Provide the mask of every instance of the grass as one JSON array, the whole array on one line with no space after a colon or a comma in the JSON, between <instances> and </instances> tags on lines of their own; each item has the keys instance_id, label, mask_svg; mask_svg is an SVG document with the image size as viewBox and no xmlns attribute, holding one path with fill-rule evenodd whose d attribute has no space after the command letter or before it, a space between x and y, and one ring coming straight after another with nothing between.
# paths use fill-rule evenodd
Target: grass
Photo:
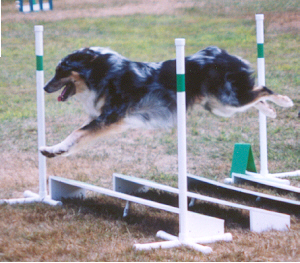
<instances>
[{"instance_id":1,"label":"grass","mask_svg":"<svg viewBox=\"0 0 300 263\"><path fill-rule=\"evenodd\" d=\"M63 208L50 207L45 205L30 205L14 207L4 207L5 214L0 214L0 225L3 230L1 237L0 256L3 261L108 261L240 261L259 261L263 260L282 261L294 261L299 257L299 228L288 232L283 236L276 231L259 234L249 232L240 227L240 223L232 222L228 230L234 235L234 242L227 243L221 242L211 245L215 252L208 256L192 250L181 248L169 250L147 251L136 252L130 248L130 244L137 242L145 243L153 240L153 233L161 229L176 234L178 230L178 222L174 215L152 209L137 206L128 219L122 219L122 203L118 200L105 197L99 197L95 199L90 199L85 201L71 202L66 202ZM246 240L240 237L242 232L248 236ZM246 243L251 241L250 249L243 249L250 245ZM293 218L294 223L299 223L299 219ZM240 221L246 220L240 214ZM13 239L13 245L9 245Z\"/></svg>"},{"instance_id":2,"label":"grass","mask_svg":"<svg viewBox=\"0 0 300 263\"><path fill-rule=\"evenodd\" d=\"M126 6L128 2L139 4L140 1L85 1L54 1L54 12L44 12L44 17L37 14L19 14L11 0L2 0L3 17L2 26L2 56L0 62L0 142L2 163L0 169L0 198L19 197L26 188L38 192L36 108L34 39L33 27L37 24L44 24L44 56L45 80L50 79L59 60L74 50L86 46L107 46L133 60L146 61L159 61L175 57L174 37L186 37L186 54L191 54L209 45L216 45L249 60L256 69L256 42L254 13L265 13L265 36L266 82L269 87L292 98L296 106L290 109L276 108L278 115L277 119L268 119L268 147L269 169L272 173L296 170L300 168L300 122L297 116L300 104L298 46L300 40L299 27L295 27L293 17L299 13L300 4L296 1L249 0L245 1L230 0L226 1L188 1L188 5L167 14L140 14L91 18L83 9L84 16L76 16L77 11L85 8L109 8ZM225 227L235 235L232 243L220 243L212 245L215 252L208 257L184 248L155 252L133 252L132 243L153 241L156 231L162 229L177 234L177 216L140 206L134 206L131 217L125 221L121 216L124 202L105 197L93 198L76 204L69 203L60 209L41 205L17 206L0 206L0 261L221 261L286 261L299 260L299 218L292 217L292 230L287 233L271 232L263 234L250 233L237 223ZM80 180L111 188L111 174L115 172L133 175L177 187L177 143L176 128L169 131L128 131L122 134L100 140L78 154L67 158L58 158L47 161L48 174ZM256 165L259 170L258 115L256 109L237 115L230 119L214 117L196 105L188 114L187 128L188 162L188 172L220 181L229 176L234 143L243 142L252 144ZM46 134L48 146L57 143L82 124L86 117L79 102L75 100L65 103L57 103L57 94L46 94ZM69 11L74 12L74 17L61 20L54 19L57 14L65 14ZM16 17L16 21L10 21L6 14ZM299 186L299 179L292 179L292 183Z\"/></svg>"}]
</instances>

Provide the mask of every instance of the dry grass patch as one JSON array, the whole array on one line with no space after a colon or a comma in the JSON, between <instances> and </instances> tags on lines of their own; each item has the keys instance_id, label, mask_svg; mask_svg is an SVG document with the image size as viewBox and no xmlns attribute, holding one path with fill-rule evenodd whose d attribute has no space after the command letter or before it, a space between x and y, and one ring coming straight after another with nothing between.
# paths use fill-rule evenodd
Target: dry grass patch
<instances>
[{"instance_id":1,"label":"dry grass patch","mask_svg":"<svg viewBox=\"0 0 300 263\"><path fill-rule=\"evenodd\" d=\"M162 229L172 234L178 234L178 217L169 213L148 208L138 205L134 205L129 218L123 220L122 215L124 202L107 197L98 197L84 201L66 202L64 207L50 207L42 204L21 206L0 206L0 229L0 261L7 261L299 261L300 231L299 227L300 223L298 218L292 217L291 231L285 232L272 231L259 234L250 232L234 224L225 228L233 234L233 242L220 242L210 245L213 249L213 253L205 256L198 252L183 247L175 249L150 251L134 251L132 245L136 242L140 243L155 242L155 233ZM14 239L14 246L10 244Z\"/></svg>"}]
</instances>

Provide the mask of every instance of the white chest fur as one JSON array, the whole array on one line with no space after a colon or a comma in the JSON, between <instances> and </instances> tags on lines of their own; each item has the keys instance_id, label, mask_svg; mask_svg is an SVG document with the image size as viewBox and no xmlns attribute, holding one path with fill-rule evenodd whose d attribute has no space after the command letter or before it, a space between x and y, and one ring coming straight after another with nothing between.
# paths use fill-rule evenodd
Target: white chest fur
<instances>
[{"instance_id":1,"label":"white chest fur","mask_svg":"<svg viewBox=\"0 0 300 263\"><path fill-rule=\"evenodd\" d=\"M97 118L101 113L101 109L105 102L105 100L104 98L100 98L97 102L97 97L95 92L88 90L84 90L86 91L76 94L76 96L81 102L85 110L89 116L93 119Z\"/></svg>"}]
</instances>

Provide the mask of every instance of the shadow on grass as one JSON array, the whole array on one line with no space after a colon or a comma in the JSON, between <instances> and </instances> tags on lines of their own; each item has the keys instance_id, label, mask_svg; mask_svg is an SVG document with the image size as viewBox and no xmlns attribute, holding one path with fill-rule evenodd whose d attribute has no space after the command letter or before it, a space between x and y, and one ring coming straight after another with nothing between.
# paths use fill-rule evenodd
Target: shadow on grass
<instances>
[{"instance_id":1,"label":"shadow on grass","mask_svg":"<svg viewBox=\"0 0 300 263\"><path fill-rule=\"evenodd\" d=\"M78 212L83 216L87 214L95 217L96 218L102 218L105 220L122 221L128 225L137 232L141 232L144 237L153 237L157 231L164 230L172 234L178 234L178 221L177 216L171 213L136 204L132 205L128 216L123 218L123 212L125 205L125 201L105 196L100 196L86 199L64 199L63 203L66 209L73 209Z\"/></svg>"},{"instance_id":2,"label":"shadow on grass","mask_svg":"<svg viewBox=\"0 0 300 263\"><path fill-rule=\"evenodd\" d=\"M145 206L135 204L131 207L129 215L124 218L123 213L125 202L120 200L109 197L100 196L96 198L78 199L66 199L62 201L68 210L68 208L77 210L83 215L88 214L108 220L118 221L119 220L125 222L136 230L141 232L145 236L153 236L158 230L163 230L171 234L178 235L178 215ZM249 214L235 209L230 209L223 206L197 201L194 206L189 209L191 211L210 216L220 218L225 220L225 227L229 229L236 228L249 229ZM138 194L139 197L172 206L178 207L178 196L158 191L151 190L146 193Z\"/></svg>"}]
</instances>

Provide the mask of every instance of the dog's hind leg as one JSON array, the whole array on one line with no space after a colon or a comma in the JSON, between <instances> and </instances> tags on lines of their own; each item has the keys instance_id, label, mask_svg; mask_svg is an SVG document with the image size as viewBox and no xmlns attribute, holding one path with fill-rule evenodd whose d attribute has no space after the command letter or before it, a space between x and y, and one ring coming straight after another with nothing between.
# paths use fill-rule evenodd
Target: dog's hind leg
<instances>
[{"instance_id":1,"label":"dog's hind leg","mask_svg":"<svg viewBox=\"0 0 300 263\"><path fill-rule=\"evenodd\" d=\"M292 107L294 105L292 100L287 96L282 95L278 94L273 94L273 95L267 98L267 100L268 100L278 105L278 106L285 107Z\"/></svg>"},{"instance_id":2,"label":"dog's hind leg","mask_svg":"<svg viewBox=\"0 0 300 263\"><path fill-rule=\"evenodd\" d=\"M256 87L252 92L252 93L254 96L254 101L256 100L261 101L265 101L267 100L272 102L282 107L291 107L294 105L292 101L288 96L277 94L267 88L263 86L259 86L261 87Z\"/></svg>"},{"instance_id":3,"label":"dog's hind leg","mask_svg":"<svg viewBox=\"0 0 300 263\"><path fill-rule=\"evenodd\" d=\"M253 106L262 112L267 116L272 118L276 118L276 112L274 108L269 105L266 101L270 101L282 107L292 107L293 103L291 99L287 96L277 94L265 87L256 87L252 92L254 98L253 102L258 101Z\"/></svg>"},{"instance_id":4,"label":"dog's hind leg","mask_svg":"<svg viewBox=\"0 0 300 263\"><path fill-rule=\"evenodd\" d=\"M260 101L253 106L267 116L272 118L276 118L276 112L274 108L270 106L267 102L263 101Z\"/></svg>"},{"instance_id":5,"label":"dog's hind leg","mask_svg":"<svg viewBox=\"0 0 300 263\"><path fill-rule=\"evenodd\" d=\"M43 155L50 158L55 157L60 155L65 156L78 152L81 149L87 146L87 145L98 137L109 135L122 132L122 131L126 130L126 126L123 121L116 122L109 125L100 125L95 121L93 121L87 125L79 129L74 131L64 140L60 143L56 145L50 147L46 146L42 147L39 149Z\"/></svg>"},{"instance_id":6,"label":"dog's hind leg","mask_svg":"<svg viewBox=\"0 0 300 263\"><path fill-rule=\"evenodd\" d=\"M220 116L227 117L231 117L234 113L239 112L243 112L247 110L252 107L254 107L263 113L267 116L272 118L276 118L276 113L275 109L268 104L267 101L271 101L280 106L285 107L293 107L293 102L289 97L282 95L276 94L268 88L260 86L262 87L257 87L247 93L246 95L240 96L240 106L224 105L224 104L215 99L215 100L209 99L211 100L206 101L205 108L208 109L215 114Z\"/></svg>"}]
</instances>

